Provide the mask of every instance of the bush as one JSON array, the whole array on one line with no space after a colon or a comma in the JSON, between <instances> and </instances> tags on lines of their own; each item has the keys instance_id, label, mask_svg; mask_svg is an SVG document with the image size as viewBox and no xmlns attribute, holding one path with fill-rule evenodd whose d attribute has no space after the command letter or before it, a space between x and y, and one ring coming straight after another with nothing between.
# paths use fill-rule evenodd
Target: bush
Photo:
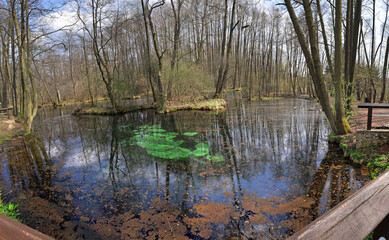
<instances>
[{"instance_id":1,"label":"bush","mask_svg":"<svg viewBox=\"0 0 389 240\"><path fill-rule=\"evenodd\" d=\"M166 90L170 78L172 78L172 96L173 100L183 99L190 100L196 100L203 99L207 91L213 90L214 86L213 80L211 76L207 73L199 66L191 63L180 61L178 69L171 70L170 65L164 65L169 67L164 69L163 75L163 79Z\"/></svg>"},{"instance_id":2,"label":"bush","mask_svg":"<svg viewBox=\"0 0 389 240\"><path fill-rule=\"evenodd\" d=\"M0 192L0 214L2 214L7 216L15 220L19 221L18 216L19 215L20 215L18 208L17 210L18 204L9 203L7 204L4 203L1 197L1 190Z\"/></svg>"}]
</instances>

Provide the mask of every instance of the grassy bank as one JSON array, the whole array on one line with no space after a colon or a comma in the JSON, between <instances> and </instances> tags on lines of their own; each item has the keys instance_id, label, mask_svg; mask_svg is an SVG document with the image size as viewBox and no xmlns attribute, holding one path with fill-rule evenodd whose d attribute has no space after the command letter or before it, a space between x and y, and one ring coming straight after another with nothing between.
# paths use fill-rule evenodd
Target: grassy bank
<instances>
[{"instance_id":1,"label":"grassy bank","mask_svg":"<svg viewBox=\"0 0 389 240\"><path fill-rule=\"evenodd\" d=\"M99 106L89 107L85 107L79 108L74 111L73 115L117 115L124 114L136 111L150 109L157 109L158 106L154 104L148 104L144 105L138 106L133 106L118 108L116 112L110 107L103 107Z\"/></svg>"},{"instance_id":2,"label":"grassy bank","mask_svg":"<svg viewBox=\"0 0 389 240\"><path fill-rule=\"evenodd\" d=\"M277 100L285 99L285 97L252 97L254 98L250 98L247 100L254 101L259 101L257 100L262 101Z\"/></svg>"},{"instance_id":3,"label":"grassy bank","mask_svg":"<svg viewBox=\"0 0 389 240\"><path fill-rule=\"evenodd\" d=\"M160 113L165 113L177 111L182 110L207 110L212 111L221 110L225 108L226 106L226 101L223 99L212 99L208 100L194 101L182 102L178 102L170 101L172 102L167 102L165 109L160 111Z\"/></svg>"},{"instance_id":4,"label":"grassy bank","mask_svg":"<svg viewBox=\"0 0 389 240\"><path fill-rule=\"evenodd\" d=\"M212 100L190 101L185 102L177 101L170 101L166 102L165 109L161 109L158 113L165 113L177 111L182 110L220 110L226 108L226 101L223 99L210 99ZM144 104L146 105L134 106L123 107L115 111L110 107L103 107L99 106L91 107L86 107L78 108L72 115L118 115L141 110L152 109L158 109L158 104Z\"/></svg>"}]
</instances>

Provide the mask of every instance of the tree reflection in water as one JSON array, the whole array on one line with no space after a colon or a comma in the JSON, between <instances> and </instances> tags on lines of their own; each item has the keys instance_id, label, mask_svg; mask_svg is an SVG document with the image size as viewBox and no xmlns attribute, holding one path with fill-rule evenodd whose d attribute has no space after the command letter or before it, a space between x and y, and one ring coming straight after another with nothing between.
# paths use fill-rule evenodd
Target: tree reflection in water
<instances>
[{"instance_id":1,"label":"tree reflection in water","mask_svg":"<svg viewBox=\"0 0 389 240\"><path fill-rule=\"evenodd\" d=\"M22 139L19 139L14 142L13 146L6 150L8 162L7 166L9 171L9 178L13 188L19 188L23 190L31 190L40 194L42 194L51 199L54 195L51 190L53 178L51 169L52 163L48 155L44 145L35 135L29 135Z\"/></svg>"},{"instance_id":2,"label":"tree reflection in water","mask_svg":"<svg viewBox=\"0 0 389 240\"><path fill-rule=\"evenodd\" d=\"M332 151L327 154L327 139L328 129L322 112L309 110L315 103L303 100L283 100L264 103L252 103L244 101L235 101L225 112L217 113L191 112L180 112L164 115L157 115L150 111L132 113L119 117L80 117L65 116L58 118L41 118L35 126L35 132L43 142L36 140L22 151L29 152L23 156L7 154L3 163L9 170L2 169L2 174L12 180L10 184L22 193L28 191L55 210L54 219L49 217L33 225L57 238L92 238L96 239L159 238L163 239L182 238L210 239L239 237L268 239L285 237L296 231L333 206L362 185L359 170L346 163ZM192 151L199 142L209 145L210 154L223 156L223 161L213 161L209 158L192 156L188 158L173 160L162 159L149 155L145 149L131 142L135 130L144 125L156 125L165 131L177 133L177 138L183 141L183 147ZM32 213L33 204L16 193L13 200L22 202L24 213ZM33 222L42 215L35 213L24 216L27 223ZM184 136L184 132L199 132L194 136ZM33 153L39 153L41 157L34 157Z\"/></svg>"}]
</instances>

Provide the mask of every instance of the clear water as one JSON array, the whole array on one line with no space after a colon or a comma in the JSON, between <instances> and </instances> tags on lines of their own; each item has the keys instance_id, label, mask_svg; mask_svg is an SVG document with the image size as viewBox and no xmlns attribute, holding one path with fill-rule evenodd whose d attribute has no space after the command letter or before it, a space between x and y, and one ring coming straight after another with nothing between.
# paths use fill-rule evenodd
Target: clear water
<instances>
[{"instance_id":1,"label":"clear water","mask_svg":"<svg viewBox=\"0 0 389 240\"><path fill-rule=\"evenodd\" d=\"M301 99L287 99L262 102L250 102L243 100L230 100L226 112L181 112L159 115L152 111L137 112L118 117L74 116L58 112L42 111L35 122L33 135L27 138L21 138L0 147L0 186L5 194L5 200L19 203L22 222L56 238L71 239L216 239L242 238L281 239L292 234L335 205L363 185L363 178L359 169L341 158L337 152L329 150L327 140L329 129L323 113L317 110L315 102Z\"/></svg>"}]
</instances>

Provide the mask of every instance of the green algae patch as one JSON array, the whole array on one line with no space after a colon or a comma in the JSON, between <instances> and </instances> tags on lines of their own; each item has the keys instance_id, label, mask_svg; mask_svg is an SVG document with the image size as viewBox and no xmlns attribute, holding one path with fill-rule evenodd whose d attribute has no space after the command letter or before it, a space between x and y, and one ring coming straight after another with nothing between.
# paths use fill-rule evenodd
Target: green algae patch
<instances>
[{"instance_id":1,"label":"green algae patch","mask_svg":"<svg viewBox=\"0 0 389 240\"><path fill-rule=\"evenodd\" d=\"M169 160L173 160L186 159L190 158L199 161L201 157L204 160L219 162L223 160L223 157L219 155L214 156L210 154L210 146L205 142L198 139L187 140L191 143L196 142L194 149L181 146L185 144L188 145L184 139L188 137L192 137L198 134L198 132L186 132L182 134L181 139L179 137L180 134L175 132L170 132L162 128L158 125L144 125L132 131L133 136L128 139L121 140L120 143L130 146L136 145L146 150L147 154L157 158Z\"/></svg>"},{"instance_id":2,"label":"green algae patch","mask_svg":"<svg viewBox=\"0 0 389 240\"><path fill-rule=\"evenodd\" d=\"M169 132L157 125L153 125L149 126L145 125L138 128L140 129L132 132L136 135L132 139L136 145L142 148L145 148L148 154L155 157L165 159L175 159L188 158L192 153L190 150L182 147L179 147L185 142L182 140L177 140L176 137L180 134L172 132Z\"/></svg>"},{"instance_id":3,"label":"green algae patch","mask_svg":"<svg viewBox=\"0 0 389 240\"><path fill-rule=\"evenodd\" d=\"M208 160L216 162L222 162L224 160L223 156L219 155L217 155L213 156L209 155L205 158Z\"/></svg>"},{"instance_id":4,"label":"green algae patch","mask_svg":"<svg viewBox=\"0 0 389 240\"><path fill-rule=\"evenodd\" d=\"M193 136L198 134L198 132L186 132L182 135L187 136Z\"/></svg>"},{"instance_id":5,"label":"green algae patch","mask_svg":"<svg viewBox=\"0 0 389 240\"><path fill-rule=\"evenodd\" d=\"M161 151L149 149L147 149L147 153L155 157L166 159L174 159L187 158L193 153L188 149L180 147L176 147L174 148L169 150Z\"/></svg>"},{"instance_id":6,"label":"green algae patch","mask_svg":"<svg viewBox=\"0 0 389 240\"><path fill-rule=\"evenodd\" d=\"M196 149L193 151L193 155L197 157L201 157L209 154L209 145L205 143L200 143L196 145Z\"/></svg>"}]
</instances>

